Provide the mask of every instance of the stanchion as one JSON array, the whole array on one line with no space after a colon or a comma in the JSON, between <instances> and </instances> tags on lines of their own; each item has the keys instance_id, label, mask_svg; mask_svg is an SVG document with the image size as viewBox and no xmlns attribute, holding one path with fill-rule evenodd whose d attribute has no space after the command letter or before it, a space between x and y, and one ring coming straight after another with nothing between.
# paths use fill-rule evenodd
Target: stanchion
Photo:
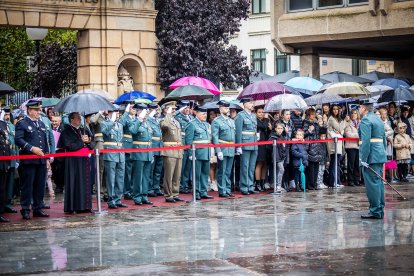
<instances>
[{"instance_id":1,"label":"stanchion","mask_svg":"<svg viewBox=\"0 0 414 276\"><path fill-rule=\"evenodd\" d=\"M195 144L192 144L191 151L192 149L191 155L192 153L192 171L193 177L192 181L193 197L192 203L197 203L196 198L196 149Z\"/></svg>"},{"instance_id":2,"label":"stanchion","mask_svg":"<svg viewBox=\"0 0 414 276\"><path fill-rule=\"evenodd\" d=\"M278 194L277 189L277 141L275 140L273 140L273 176L273 186L274 186L273 190L274 191L269 194L276 195L280 195L281 193L279 192Z\"/></svg>"},{"instance_id":3,"label":"stanchion","mask_svg":"<svg viewBox=\"0 0 414 276\"><path fill-rule=\"evenodd\" d=\"M338 186L338 156L337 151L338 141L338 137L334 137L335 154L335 174L334 179L335 183L334 187L337 188Z\"/></svg>"},{"instance_id":4,"label":"stanchion","mask_svg":"<svg viewBox=\"0 0 414 276\"><path fill-rule=\"evenodd\" d=\"M100 181L99 166L100 166L99 162L99 158L100 152L99 154L99 149L95 149L96 171L96 177L97 195L97 200L98 210L96 210L92 213L100 215L108 213L106 212L108 211L102 211L101 205L100 192L100 185L101 185Z\"/></svg>"}]
</instances>

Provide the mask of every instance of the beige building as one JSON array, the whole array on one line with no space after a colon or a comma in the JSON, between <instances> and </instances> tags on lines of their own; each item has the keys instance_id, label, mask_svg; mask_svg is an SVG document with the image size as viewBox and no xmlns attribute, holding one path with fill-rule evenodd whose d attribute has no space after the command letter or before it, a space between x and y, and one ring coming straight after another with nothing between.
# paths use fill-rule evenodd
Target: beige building
<instances>
[{"instance_id":1,"label":"beige building","mask_svg":"<svg viewBox=\"0 0 414 276\"><path fill-rule=\"evenodd\" d=\"M54 28L78 30L78 57L77 61L78 67L78 89L84 89L93 87L108 91L116 97L123 92L123 88L127 87L151 93L159 98L163 97L156 79L157 65L155 26L156 11L152 0L18 0L0 0L0 26L5 26L39 28L45 28L50 29Z\"/></svg>"},{"instance_id":2,"label":"beige building","mask_svg":"<svg viewBox=\"0 0 414 276\"><path fill-rule=\"evenodd\" d=\"M318 78L321 72L321 66L320 57L353 58L357 59L368 60L368 68L370 69L369 60L382 60L371 64L373 68L385 68L381 71L395 72L395 76L414 78L414 1L400 0L281 0L279 1L271 1L271 25L272 41L278 50L283 53L300 55L300 68L301 74ZM386 61L394 61L390 63Z\"/></svg>"}]
</instances>

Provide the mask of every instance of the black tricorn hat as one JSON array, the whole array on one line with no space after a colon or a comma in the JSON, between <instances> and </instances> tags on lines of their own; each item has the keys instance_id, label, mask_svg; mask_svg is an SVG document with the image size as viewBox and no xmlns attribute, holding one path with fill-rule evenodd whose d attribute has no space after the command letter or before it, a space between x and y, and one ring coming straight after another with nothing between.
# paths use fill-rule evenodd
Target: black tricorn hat
<instances>
[{"instance_id":1,"label":"black tricorn hat","mask_svg":"<svg viewBox=\"0 0 414 276\"><path fill-rule=\"evenodd\" d=\"M240 103L245 103L254 101L253 100L253 98L242 98L244 99L240 99Z\"/></svg>"},{"instance_id":2,"label":"black tricorn hat","mask_svg":"<svg viewBox=\"0 0 414 276\"><path fill-rule=\"evenodd\" d=\"M220 100L217 104L218 106L223 107L230 107L230 103L229 103L225 101Z\"/></svg>"}]
</instances>

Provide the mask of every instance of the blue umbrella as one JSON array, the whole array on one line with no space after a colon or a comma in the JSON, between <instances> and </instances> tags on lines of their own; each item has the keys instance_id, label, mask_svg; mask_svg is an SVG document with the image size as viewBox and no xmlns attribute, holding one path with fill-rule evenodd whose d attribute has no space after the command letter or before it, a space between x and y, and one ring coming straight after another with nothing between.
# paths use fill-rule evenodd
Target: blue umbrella
<instances>
[{"instance_id":1,"label":"blue umbrella","mask_svg":"<svg viewBox=\"0 0 414 276\"><path fill-rule=\"evenodd\" d=\"M301 89L313 91L319 91L319 90L323 85L323 83L315 79L308 77L295 77L285 82L286 87L287 86L292 87L297 89Z\"/></svg>"},{"instance_id":2,"label":"blue umbrella","mask_svg":"<svg viewBox=\"0 0 414 276\"><path fill-rule=\"evenodd\" d=\"M126 93L125 93L116 99L114 103L117 104L121 104L126 101L132 101L136 99L147 99L151 101L155 100L157 98L152 95L148 93L139 91L134 91Z\"/></svg>"},{"instance_id":3,"label":"blue umbrella","mask_svg":"<svg viewBox=\"0 0 414 276\"><path fill-rule=\"evenodd\" d=\"M300 159L300 165L299 170L301 174L301 183L303 191L306 192L306 183L305 168L302 162L302 159Z\"/></svg>"},{"instance_id":4,"label":"blue umbrella","mask_svg":"<svg viewBox=\"0 0 414 276\"><path fill-rule=\"evenodd\" d=\"M395 89L399 88L401 86L407 88L409 88L410 87L408 83L402 80L394 78L388 78L386 79L382 79L377 81L372 84L375 85L386 85Z\"/></svg>"}]
</instances>

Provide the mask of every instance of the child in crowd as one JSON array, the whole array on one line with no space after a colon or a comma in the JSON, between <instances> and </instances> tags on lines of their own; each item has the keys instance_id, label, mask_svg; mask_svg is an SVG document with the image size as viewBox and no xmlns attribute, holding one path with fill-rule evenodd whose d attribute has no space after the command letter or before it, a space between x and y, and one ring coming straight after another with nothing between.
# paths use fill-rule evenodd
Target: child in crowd
<instances>
[{"instance_id":1,"label":"child in crowd","mask_svg":"<svg viewBox=\"0 0 414 276\"><path fill-rule=\"evenodd\" d=\"M301 192L303 187L307 183L302 183L301 178L301 174L300 169L301 163L305 168L308 164L308 155L306 147L304 144L293 144L292 147L292 161L294 169L294 176L296 188L296 191ZM296 140L296 141L300 142L304 141L304 132L302 129L298 129L295 136Z\"/></svg>"},{"instance_id":2,"label":"child in crowd","mask_svg":"<svg viewBox=\"0 0 414 276\"><path fill-rule=\"evenodd\" d=\"M272 182L276 183L276 192L281 194L282 190L282 183L284 172L285 163L287 155L287 150L288 148L286 144L282 144L281 141L287 140L285 135L284 134L284 125L281 123L276 123L275 128L275 132L271 135L270 139L273 140L277 140L276 164L277 170L276 176L276 180Z\"/></svg>"},{"instance_id":3,"label":"child in crowd","mask_svg":"<svg viewBox=\"0 0 414 276\"><path fill-rule=\"evenodd\" d=\"M327 147L327 143L320 143L321 156L322 158L320 162L319 163L319 168L317 182L317 189L326 189L327 187L324 183L324 174L326 167L329 163L329 155ZM319 130L319 139L322 140L326 140L327 130L325 127L321 127Z\"/></svg>"},{"instance_id":4,"label":"child in crowd","mask_svg":"<svg viewBox=\"0 0 414 276\"><path fill-rule=\"evenodd\" d=\"M396 150L396 158L398 169L398 177L401 182L408 182L407 178L408 172L408 168L411 158L411 150L412 144L410 136L406 134L407 126L404 122L399 122L397 125L398 134L394 137L394 147Z\"/></svg>"}]
</instances>

